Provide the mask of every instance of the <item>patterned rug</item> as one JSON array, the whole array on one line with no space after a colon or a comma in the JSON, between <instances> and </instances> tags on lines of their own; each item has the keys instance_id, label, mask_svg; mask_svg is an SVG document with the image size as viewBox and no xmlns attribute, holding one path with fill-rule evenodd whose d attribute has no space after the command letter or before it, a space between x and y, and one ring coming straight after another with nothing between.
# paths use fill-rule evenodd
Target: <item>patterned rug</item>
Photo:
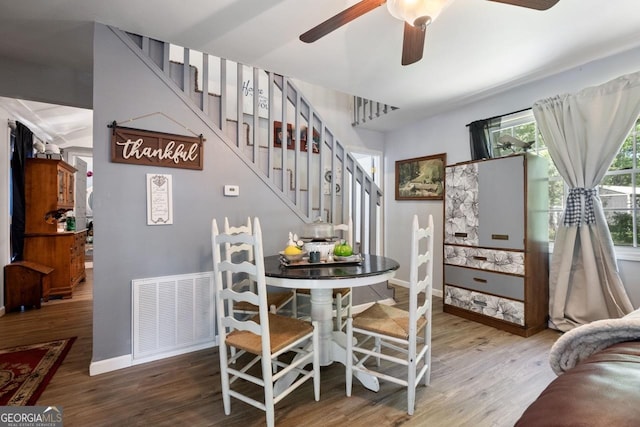
<instances>
[{"instance_id":1,"label":"patterned rug","mask_svg":"<svg viewBox=\"0 0 640 427\"><path fill-rule=\"evenodd\" d=\"M50 381L77 337L43 343L22 346L6 349L0 349L0 406L29 406L34 405Z\"/></svg>"}]
</instances>

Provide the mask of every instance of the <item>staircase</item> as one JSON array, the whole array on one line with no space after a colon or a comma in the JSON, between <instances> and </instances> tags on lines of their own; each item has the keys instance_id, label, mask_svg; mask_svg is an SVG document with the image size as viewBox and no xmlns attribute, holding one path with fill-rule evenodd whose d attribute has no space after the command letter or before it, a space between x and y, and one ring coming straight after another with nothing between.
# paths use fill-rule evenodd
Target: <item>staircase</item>
<instances>
[{"instance_id":1,"label":"staircase","mask_svg":"<svg viewBox=\"0 0 640 427\"><path fill-rule=\"evenodd\" d=\"M360 97L354 96L353 99L353 117L352 126L359 126L378 118L398 109L397 107Z\"/></svg>"},{"instance_id":2,"label":"staircase","mask_svg":"<svg viewBox=\"0 0 640 427\"><path fill-rule=\"evenodd\" d=\"M354 228L354 235L362 253L380 254L381 204L382 192L369 174L331 131L311 104L288 78L277 74L160 41L110 28L114 33L204 121L260 178L283 202L305 222L311 222L319 217L330 223L346 223L351 215ZM171 61L171 49L181 49L181 61Z\"/></svg>"}]
</instances>

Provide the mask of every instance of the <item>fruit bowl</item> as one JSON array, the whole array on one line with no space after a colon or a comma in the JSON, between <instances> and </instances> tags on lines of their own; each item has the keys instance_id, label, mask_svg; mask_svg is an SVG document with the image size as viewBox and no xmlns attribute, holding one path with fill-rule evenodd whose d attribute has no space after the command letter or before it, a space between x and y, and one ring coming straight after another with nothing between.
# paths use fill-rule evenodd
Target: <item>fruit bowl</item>
<instances>
[{"instance_id":1,"label":"fruit bowl","mask_svg":"<svg viewBox=\"0 0 640 427\"><path fill-rule=\"evenodd\" d=\"M278 253L290 262L297 261L301 260L306 253L303 251L299 253L295 254L286 254L283 250Z\"/></svg>"}]
</instances>

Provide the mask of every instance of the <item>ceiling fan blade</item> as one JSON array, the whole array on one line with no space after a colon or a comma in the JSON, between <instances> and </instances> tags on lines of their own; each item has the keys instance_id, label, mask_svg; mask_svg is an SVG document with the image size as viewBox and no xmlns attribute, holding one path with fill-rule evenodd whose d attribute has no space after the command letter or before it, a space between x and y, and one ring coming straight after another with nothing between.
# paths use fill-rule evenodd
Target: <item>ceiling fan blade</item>
<instances>
[{"instance_id":1,"label":"ceiling fan blade","mask_svg":"<svg viewBox=\"0 0 640 427\"><path fill-rule=\"evenodd\" d=\"M532 9L541 10L546 10L552 7L557 4L559 0L489 0L491 1L503 3Z\"/></svg>"},{"instance_id":2,"label":"ceiling fan blade","mask_svg":"<svg viewBox=\"0 0 640 427\"><path fill-rule=\"evenodd\" d=\"M317 40L342 26L380 6L387 2L385 0L363 0L346 9L300 35L299 39L304 42L311 43Z\"/></svg>"},{"instance_id":3,"label":"ceiling fan blade","mask_svg":"<svg viewBox=\"0 0 640 427\"><path fill-rule=\"evenodd\" d=\"M409 65L418 61L422 58L424 49L426 30L426 25L415 27L405 22L404 27L403 47L402 56L402 65Z\"/></svg>"}]
</instances>

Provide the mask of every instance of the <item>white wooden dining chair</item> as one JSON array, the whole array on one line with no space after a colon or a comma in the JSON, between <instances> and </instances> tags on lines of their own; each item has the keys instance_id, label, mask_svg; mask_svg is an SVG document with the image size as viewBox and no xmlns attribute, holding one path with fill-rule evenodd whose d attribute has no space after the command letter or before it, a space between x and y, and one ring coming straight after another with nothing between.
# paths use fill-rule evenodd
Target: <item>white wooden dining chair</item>
<instances>
[{"instance_id":1,"label":"white wooden dining chair","mask_svg":"<svg viewBox=\"0 0 640 427\"><path fill-rule=\"evenodd\" d=\"M267 304L271 312L276 313L282 312L289 303L292 317L297 317L297 302L295 290L289 291L267 292ZM253 263L254 261L254 253L253 246L249 244L237 244L233 245L228 242L225 246L225 260L230 261L233 257ZM246 277L237 277L230 271L226 271L226 277L227 283L233 283L234 290L240 292L244 290L248 290L255 293L255 282ZM245 233L252 234L252 230L251 219L248 217L245 225L237 226L230 226L228 218L224 218L224 232L227 234ZM233 304L234 313L249 316L258 313L258 307L250 303L243 301L239 301Z\"/></svg>"},{"instance_id":2,"label":"white wooden dining chair","mask_svg":"<svg viewBox=\"0 0 640 427\"><path fill-rule=\"evenodd\" d=\"M427 228L419 228L418 216L414 215L412 225L410 268L409 311L377 303L358 315L348 319L346 332L347 336L346 353L346 394L350 397L352 390L352 380L354 371L364 372L385 380L407 387L407 411L410 416L414 413L416 385L423 379L425 386L430 384L431 364L432 275L433 271L433 217L429 215ZM402 377L384 373L384 367L381 368L381 360L405 366ZM372 368L371 363L364 365L370 357L376 359L376 366ZM354 338L355 333L359 334L357 344ZM420 294L424 295L424 301L420 303Z\"/></svg>"},{"instance_id":3,"label":"white wooden dining chair","mask_svg":"<svg viewBox=\"0 0 640 427\"><path fill-rule=\"evenodd\" d=\"M351 288L337 288L333 290L333 308L335 312L334 323L334 330L339 331L343 329L346 325L347 318L351 316L352 304L352 292ZM350 216L346 224L338 224L333 226L334 230L340 231L342 234L342 239L353 248L355 249L353 237L353 224L352 219ZM305 299L310 303L310 289L297 289L296 292L301 298Z\"/></svg>"},{"instance_id":4,"label":"white wooden dining chair","mask_svg":"<svg viewBox=\"0 0 640 427\"><path fill-rule=\"evenodd\" d=\"M318 333L317 322L311 323L294 318L271 313L267 304L261 229L258 218L254 218L253 233L220 233L215 219L212 220L212 241L213 267L216 301L216 316L219 340L220 373L225 414L229 415L231 410L231 396L266 412L266 424L270 427L275 423L274 405L308 380L313 379L315 400L319 401L320 385L320 369L318 353ZM254 264L247 261L227 260L221 257L221 251L227 244L236 245L248 244L252 246L255 257ZM227 278L227 271L245 274L255 281L255 293L250 291L236 292ZM258 313L249 319L237 319L229 308L230 302L249 302L258 307ZM291 371L298 373L300 377L277 395L274 395L274 383ZM243 393L248 382L264 388L264 399L260 400ZM279 359L292 360L288 364L278 359L280 355L295 353L293 358L288 357ZM277 373L272 372L272 365L279 367ZM231 356L232 347L239 350ZM312 364L312 369L308 369L308 364Z\"/></svg>"}]
</instances>

